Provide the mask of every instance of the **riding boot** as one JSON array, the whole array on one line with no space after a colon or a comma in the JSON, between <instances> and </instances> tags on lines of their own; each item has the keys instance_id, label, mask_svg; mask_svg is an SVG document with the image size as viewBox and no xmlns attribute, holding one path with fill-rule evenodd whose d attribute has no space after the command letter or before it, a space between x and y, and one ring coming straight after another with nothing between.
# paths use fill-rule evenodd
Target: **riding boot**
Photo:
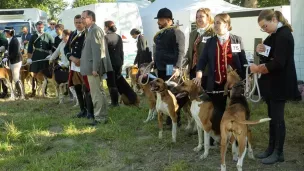
<instances>
[{"instance_id":1,"label":"riding boot","mask_svg":"<svg viewBox=\"0 0 304 171\"><path fill-rule=\"evenodd\" d=\"M77 115L78 118L85 117L86 117L87 114L85 108L85 102L83 97L82 86L83 85L78 84L80 85L76 85L74 86L77 97L79 103L80 111Z\"/></svg>"},{"instance_id":2,"label":"riding boot","mask_svg":"<svg viewBox=\"0 0 304 171\"><path fill-rule=\"evenodd\" d=\"M8 89L3 80L0 80L1 81L2 93L0 94L0 98L5 98L6 97L8 93Z\"/></svg>"},{"instance_id":3,"label":"riding boot","mask_svg":"<svg viewBox=\"0 0 304 171\"><path fill-rule=\"evenodd\" d=\"M263 152L259 154L256 155L256 158L261 159L267 158L269 156L273 153L275 145L275 128L274 123L270 121L269 126L269 141L267 149Z\"/></svg>"},{"instance_id":4,"label":"riding boot","mask_svg":"<svg viewBox=\"0 0 304 171\"><path fill-rule=\"evenodd\" d=\"M87 118L90 119L94 119L94 111L92 99L90 92L86 87L84 84L83 88L85 96L85 104L87 111Z\"/></svg>"},{"instance_id":5,"label":"riding boot","mask_svg":"<svg viewBox=\"0 0 304 171\"><path fill-rule=\"evenodd\" d=\"M118 100L119 96L118 89L115 87L111 87L113 88L109 88L109 91L111 99L111 105L109 106L114 107L120 106L119 105Z\"/></svg>"},{"instance_id":6,"label":"riding boot","mask_svg":"<svg viewBox=\"0 0 304 171\"><path fill-rule=\"evenodd\" d=\"M262 162L264 164L273 164L277 162L283 162L284 160L283 148L285 140L286 129L285 125L285 121L281 121L281 122L274 125L275 133L275 147L273 153L269 156L268 157L263 159Z\"/></svg>"},{"instance_id":7,"label":"riding boot","mask_svg":"<svg viewBox=\"0 0 304 171\"><path fill-rule=\"evenodd\" d=\"M37 79L36 78L32 78L32 94L29 96L34 97L35 97L36 93L36 87Z\"/></svg>"},{"instance_id":8,"label":"riding boot","mask_svg":"<svg viewBox=\"0 0 304 171\"><path fill-rule=\"evenodd\" d=\"M25 98L24 91L22 84L20 80L18 80L15 85L16 89L17 89L18 95L20 99L24 99Z\"/></svg>"}]
</instances>

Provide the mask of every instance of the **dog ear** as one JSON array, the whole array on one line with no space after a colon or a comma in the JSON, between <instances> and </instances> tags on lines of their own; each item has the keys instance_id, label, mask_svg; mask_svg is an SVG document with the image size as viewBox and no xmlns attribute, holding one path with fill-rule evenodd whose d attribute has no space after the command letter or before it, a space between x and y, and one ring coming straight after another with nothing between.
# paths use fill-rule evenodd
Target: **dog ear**
<instances>
[{"instance_id":1,"label":"dog ear","mask_svg":"<svg viewBox=\"0 0 304 171\"><path fill-rule=\"evenodd\" d=\"M231 72L232 70L233 72L233 67L232 69L231 65L227 65L227 73Z\"/></svg>"}]
</instances>

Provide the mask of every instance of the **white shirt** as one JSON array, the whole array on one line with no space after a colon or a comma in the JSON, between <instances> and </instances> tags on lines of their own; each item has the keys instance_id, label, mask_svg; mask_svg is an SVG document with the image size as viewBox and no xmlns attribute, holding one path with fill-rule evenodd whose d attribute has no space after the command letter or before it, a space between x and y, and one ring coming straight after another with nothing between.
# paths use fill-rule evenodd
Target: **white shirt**
<instances>
[{"instance_id":1,"label":"white shirt","mask_svg":"<svg viewBox=\"0 0 304 171\"><path fill-rule=\"evenodd\" d=\"M59 56L61 62L64 67L68 68L69 66L69 62L66 56L65 57L64 48L66 44L64 41L61 41L61 42L58 46L54 53L51 55L50 60L54 60Z\"/></svg>"},{"instance_id":2,"label":"white shirt","mask_svg":"<svg viewBox=\"0 0 304 171\"><path fill-rule=\"evenodd\" d=\"M10 44L10 42L12 39L12 37L11 37L9 38L8 39L8 44Z\"/></svg>"},{"instance_id":3,"label":"white shirt","mask_svg":"<svg viewBox=\"0 0 304 171\"><path fill-rule=\"evenodd\" d=\"M204 34L207 29L209 25L205 26L207 27L202 28L198 28L197 31L201 37L203 34Z\"/></svg>"},{"instance_id":4,"label":"white shirt","mask_svg":"<svg viewBox=\"0 0 304 171\"><path fill-rule=\"evenodd\" d=\"M217 36L219 40L221 45L223 45L229 38L230 33L229 30L226 34L222 35L217 35Z\"/></svg>"}]
</instances>

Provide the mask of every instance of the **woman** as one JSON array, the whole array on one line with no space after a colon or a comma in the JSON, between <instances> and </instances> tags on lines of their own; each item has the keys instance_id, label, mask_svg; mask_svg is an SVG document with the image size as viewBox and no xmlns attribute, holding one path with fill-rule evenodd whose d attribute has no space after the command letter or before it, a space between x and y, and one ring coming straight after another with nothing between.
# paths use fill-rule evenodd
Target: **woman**
<instances>
[{"instance_id":1,"label":"woman","mask_svg":"<svg viewBox=\"0 0 304 171\"><path fill-rule=\"evenodd\" d=\"M294 58L294 41L292 33L292 27L284 17L280 11L264 10L259 14L258 23L261 28L261 31L268 33L269 35L262 44L257 45L256 50L257 53L261 53L264 55L260 55L260 65L251 64L250 68L252 73L261 73L262 75L259 81L262 96L265 100L268 108L268 115L271 119L269 126L269 139L268 148L262 153L257 155L257 158L262 159L262 163L267 164L273 164L277 162L284 162L283 147L284 146L286 127L285 129L284 111L286 100L293 100L300 95L297 86L297 79Z\"/></svg>"},{"instance_id":2,"label":"woman","mask_svg":"<svg viewBox=\"0 0 304 171\"><path fill-rule=\"evenodd\" d=\"M248 64L243 47L243 44L241 38L237 36L230 33L231 29L232 29L231 25L230 16L225 13L215 15L214 30L217 35L208 39L198 63L197 68L196 77L194 81L197 86L201 86L202 78L203 75L207 75L207 80L202 80L206 82L206 89L212 101L214 106L214 110L212 122L213 130L216 130L219 134L219 127L222 116L225 110L227 97L223 95L224 86L226 82L227 76L227 66L229 65L236 70L239 76L243 79L245 78L246 68L245 70L244 64ZM209 68L206 74L202 72L205 71L207 64Z\"/></svg>"},{"instance_id":3,"label":"woman","mask_svg":"<svg viewBox=\"0 0 304 171\"><path fill-rule=\"evenodd\" d=\"M113 71L107 73L107 84L111 98L111 104L110 106L114 107L118 106L118 90L116 84L116 80L120 75L121 77L121 71L124 59L123 46L122 39L119 35L115 33L117 29L113 21L106 21L104 24L104 29L106 33L106 34L105 38L112 65Z\"/></svg>"},{"instance_id":4,"label":"woman","mask_svg":"<svg viewBox=\"0 0 304 171\"><path fill-rule=\"evenodd\" d=\"M190 80L196 77L196 68L197 64L205 46L207 39L208 39L215 35L213 28L213 19L211 15L211 12L209 8L201 8L197 10L196 15L196 23L197 29L192 31L190 34L189 41L189 45L188 50L185 57L184 68L187 64L188 66L188 72L190 76ZM209 67L206 67L204 71L204 79L202 80L206 80L207 72L207 68Z\"/></svg>"},{"instance_id":5,"label":"woman","mask_svg":"<svg viewBox=\"0 0 304 171\"><path fill-rule=\"evenodd\" d=\"M140 64L149 63L153 60L152 59L151 54L148 47L147 46L147 42L143 35L142 36L141 31L135 28L133 29L132 29L130 33L133 38L136 39L137 39L137 54L134 61L134 65L137 65L139 67L142 65Z\"/></svg>"},{"instance_id":6,"label":"woman","mask_svg":"<svg viewBox=\"0 0 304 171\"><path fill-rule=\"evenodd\" d=\"M56 83L60 86L60 84L65 83L67 83L68 79L69 60L67 58L64 52L64 49L71 33L71 31L69 30L63 30L62 36L62 40L52 55L46 57L50 62L54 61L59 55L59 61L57 66L55 66L54 70L54 74ZM64 85L63 87L59 87L59 96L58 94L59 100L59 104L63 103L64 96L63 91ZM75 99L77 100L77 98L75 90L72 88L70 88L74 98ZM78 104L78 100L77 102L76 106Z\"/></svg>"},{"instance_id":7,"label":"woman","mask_svg":"<svg viewBox=\"0 0 304 171\"><path fill-rule=\"evenodd\" d=\"M2 61L4 62L9 61L9 65L12 75L13 81L15 82L15 86L17 90L19 98L21 99L23 99L25 98L24 93L24 91L22 83L20 79L20 71L22 64L22 55L20 51L20 45L18 39L14 36L15 32L13 28L11 27L6 27L4 31L5 33L5 35L8 40L8 57L3 59Z\"/></svg>"}]
</instances>

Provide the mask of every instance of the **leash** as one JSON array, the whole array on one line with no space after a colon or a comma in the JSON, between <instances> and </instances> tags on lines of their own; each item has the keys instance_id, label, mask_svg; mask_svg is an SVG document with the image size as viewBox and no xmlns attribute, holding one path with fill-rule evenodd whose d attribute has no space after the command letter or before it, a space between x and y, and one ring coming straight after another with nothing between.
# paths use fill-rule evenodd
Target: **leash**
<instances>
[{"instance_id":1,"label":"leash","mask_svg":"<svg viewBox=\"0 0 304 171\"><path fill-rule=\"evenodd\" d=\"M43 59L39 60L36 60L31 62L31 64L34 63L44 61L48 61L50 59ZM31 65L27 63L23 65L21 66L24 66Z\"/></svg>"},{"instance_id":2,"label":"leash","mask_svg":"<svg viewBox=\"0 0 304 171\"><path fill-rule=\"evenodd\" d=\"M151 68L154 63L154 61L153 61L149 63L141 75L139 76L138 81L139 83L143 85L147 85L149 81L149 74L151 70ZM142 80L144 76L144 75L148 75L147 78L146 82L144 83L143 84ZM139 69L140 71L140 68Z\"/></svg>"},{"instance_id":3,"label":"leash","mask_svg":"<svg viewBox=\"0 0 304 171\"><path fill-rule=\"evenodd\" d=\"M258 78L261 76L259 75L258 77L258 73L255 73L251 74L253 77L253 85L252 89L250 89L251 85L249 84L251 83L249 79L250 75L249 77L249 69L250 65L246 64L247 65L243 65L246 67L246 71L245 86L245 92L244 96L251 101L257 103L255 102L259 102L261 100L261 96L259 87L258 82ZM253 95L255 91L256 89L258 94L258 99L253 99Z\"/></svg>"}]
</instances>

